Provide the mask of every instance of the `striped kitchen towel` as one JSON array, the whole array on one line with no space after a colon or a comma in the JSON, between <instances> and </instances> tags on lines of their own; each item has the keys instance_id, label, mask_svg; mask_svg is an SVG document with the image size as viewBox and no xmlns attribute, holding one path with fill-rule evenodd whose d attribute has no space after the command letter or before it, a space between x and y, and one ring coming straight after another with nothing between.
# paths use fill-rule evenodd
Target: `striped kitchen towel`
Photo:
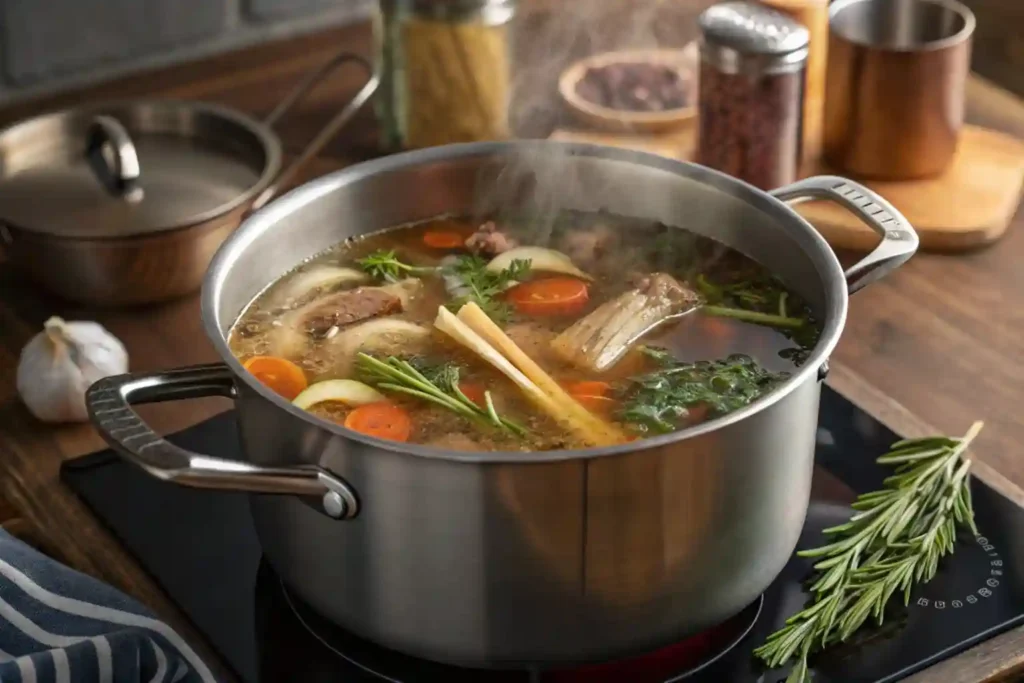
<instances>
[{"instance_id":1,"label":"striped kitchen towel","mask_svg":"<svg viewBox=\"0 0 1024 683\"><path fill-rule=\"evenodd\" d=\"M111 587L62 565L33 549L0 529L0 683L216 683L212 673L180 636L168 626L155 619L140 605Z\"/></svg>"}]
</instances>

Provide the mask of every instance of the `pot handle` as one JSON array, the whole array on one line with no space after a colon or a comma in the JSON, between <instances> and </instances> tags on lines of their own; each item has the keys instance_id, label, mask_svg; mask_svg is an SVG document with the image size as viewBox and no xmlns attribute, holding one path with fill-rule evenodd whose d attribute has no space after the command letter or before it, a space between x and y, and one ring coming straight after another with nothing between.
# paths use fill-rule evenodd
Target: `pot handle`
<instances>
[{"instance_id":1,"label":"pot handle","mask_svg":"<svg viewBox=\"0 0 1024 683\"><path fill-rule=\"evenodd\" d=\"M89 125L86 137L86 157L88 164L103 186L112 194L133 203L142 199L143 191L139 183L141 171L138 155L134 144L127 130L116 118L105 115L95 116Z\"/></svg>"},{"instance_id":2,"label":"pot handle","mask_svg":"<svg viewBox=\"0 0 1024 683\"><path fill-rule=\"evenodd\" d=\"M919 238L912 226L897 209L875 192L853 181L835 176L814 176L783 187L770 193L779 200L793 203L810 200L831 200L847 208L882 237L882 242L868 255L844 272L849 293L853 293L893 271L908 260L918 250Z\"/></svg>"},{"instance_id":3,"label":"pot handle","mask_svg":"<svg viewBox=\"0 0 1024 683\"><path fill-rule=\"evenodd\" d=\"M264 190L254 201L250 210L255 211L263 206L276 196L310 159L319 153L322 149L355 115L376 92L380 84L380 76L369 61L357 54L342 52L316 70L307 75L274 109L263 121L267 126L272 127L282 118L318 84L327 76L345 64L354 63L363 67L369 75L366 83L342 109L310 142L297 158L278 175L269 187Z\"/></svg>"},{"instance_id":4,"label":"pot handle","mask_svg":"<svg viewBox=\"0 0 1024 683\"><path fill-rule=\"evenodd\" d=\"M266 494L291 495L320 498L323 512L334 519L350 519L358 513L358 501L352 489L338 477L316 466L266 467L199 454L174 445L153 431L133 409L132 405L214 396L236 398L233 376L228 366L219 363L189 367L163 372L125 374L104 378L93 384L86 392L86 402L90 418L105 441L122 456L156 478L192 487Z\"/></svg>"}]
</instances>

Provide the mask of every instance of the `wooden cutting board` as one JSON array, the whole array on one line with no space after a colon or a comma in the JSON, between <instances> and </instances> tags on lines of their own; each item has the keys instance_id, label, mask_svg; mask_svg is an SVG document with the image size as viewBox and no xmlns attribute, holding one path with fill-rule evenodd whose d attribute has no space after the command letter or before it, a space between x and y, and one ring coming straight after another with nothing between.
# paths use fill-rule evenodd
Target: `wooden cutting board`
<instances>
[{"instance_id":1,"label":"wooden cutting board","mask_svg":"<svg viewBox=\"0 0 1024 683\"><path fill-rule=\"evenodd\" d=\"M998 240L1006 231L1019 203L1024 180L1024 141L1002 133L974 126L965 126L956 158L951 166L942 176L928 180L896 182L868 181L863 183L887 199L902 212L920 235L922 249L933 251L963 251L984 246ZM811 202L798 205L797 210L816 226L833 247L867 251L877 243L878 237L844 209L827 202ZM695 127L676 132L657 135L633 136L566 130L556 131L550 138L580 141L642 150L684 160L692 159L695 143ZM805 175L835 172L821 166L807 169Z\"/></svg>"}]
</instances>

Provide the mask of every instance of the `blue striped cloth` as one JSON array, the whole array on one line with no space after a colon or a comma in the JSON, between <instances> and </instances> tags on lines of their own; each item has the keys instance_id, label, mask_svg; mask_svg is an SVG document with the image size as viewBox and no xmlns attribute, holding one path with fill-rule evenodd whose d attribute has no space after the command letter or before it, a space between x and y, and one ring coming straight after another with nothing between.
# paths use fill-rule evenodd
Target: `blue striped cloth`
<instances>
[{"instance_id":1,"label":"blue striped cloth","mask_svg":"<svg viewBox=\"0 0 1024 683\"><path fill-rule=\"evenodd\" d=\"M140 605L108 585L72 570L43 555L0 529L0 683L216 683L212 673L180 636L168 626L155 619Z\"/></svg>"}]
</instances>

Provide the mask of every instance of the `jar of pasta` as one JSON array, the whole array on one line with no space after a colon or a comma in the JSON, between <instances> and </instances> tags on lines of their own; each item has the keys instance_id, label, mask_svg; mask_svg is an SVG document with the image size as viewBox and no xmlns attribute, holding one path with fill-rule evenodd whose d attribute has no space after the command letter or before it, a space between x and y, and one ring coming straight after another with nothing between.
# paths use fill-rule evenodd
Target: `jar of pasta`
<instances>
[{"instance_id":1,"label":"jar of pasta","mask_svg":"<svg viewBox=\"0 0 1024 683\"><path fill-rule=\"evenodd\" d=\"M377 30L381 77L381 95L378 100L378 111L382 126L384 146L389 149L420 148L453 143L504 139L510 136L508 107L511 88L510 26L515 13L516 0L382 0Z\"/></svg>"}]
</instances>

